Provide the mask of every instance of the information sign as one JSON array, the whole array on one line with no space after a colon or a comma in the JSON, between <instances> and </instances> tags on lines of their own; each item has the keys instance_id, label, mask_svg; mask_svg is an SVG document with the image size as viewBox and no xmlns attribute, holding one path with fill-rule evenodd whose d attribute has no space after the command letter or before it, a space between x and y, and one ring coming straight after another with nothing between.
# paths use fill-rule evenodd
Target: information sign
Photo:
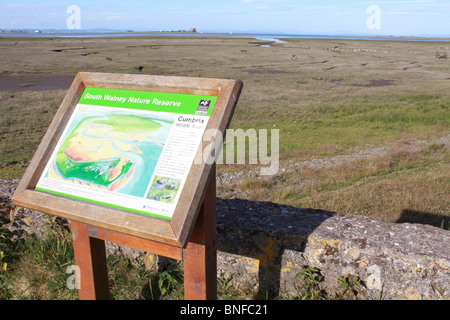
<instances>
[{"instance_id":1,"label":"information sign","mask_svg":"<svg viewBox=\"0 0 450 320\"><path fill-rule=\"evenodd\" d=\"M56 114L13 197L13 203L21 206L66 218L90 225L180 247L185 246L193 228L210 179L213 164L194 160L203 159L202 154L205 145L202 139L206 130L213 129L220 134L224 133L230 121L243 84L236 80L97 73L79 73Z\"/></svg>"},{"instance_id":2,"label":"information sign","mask_svg":"<svg viewBox=\"0 0 450 320\"><path fill-rule=\"evenodd\" d=\"M35 189L131 211L136 213L171 219L181 193L185 185L186 179L215 103L216 97L196 95L93 88L86 87L52 154Z\"/></svg>"}]
</instances>

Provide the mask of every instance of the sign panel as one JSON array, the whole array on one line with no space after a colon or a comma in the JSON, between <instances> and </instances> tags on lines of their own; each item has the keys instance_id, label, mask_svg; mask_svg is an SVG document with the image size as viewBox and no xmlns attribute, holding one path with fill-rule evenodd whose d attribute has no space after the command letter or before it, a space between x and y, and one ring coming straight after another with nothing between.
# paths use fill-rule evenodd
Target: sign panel
<instances>
[{"instance_id":1,"label":"sign panel","mask_svg":"<svg viewBox=\"0 0 450 320\"><path fill-rule=\"evenodd\" d=\"M151 215L167 219L171 218L186 181L187 176L216 100L216 96L209 96L96 88L86 88L79 101L57 144L55 149L37 184L36 189L61 195L127 210L146 215Z\"/></svg>"},{"instance_id":2,"label":"sign panel","mask_svg":"<svg viewBox=\"0 0 450 320\"><path fill-rule=\"evenodd\" d=\"M12 199L13 204L100 228L179 247L186 245L193 228L213 172L214 164L193 160L202 158L203 150L211 141L203 145L202 137L208 129L223 135L229 124L242 88L242 82L237 80L82 72L77 74L18 186Z\"/></svg>"}]
</instances>

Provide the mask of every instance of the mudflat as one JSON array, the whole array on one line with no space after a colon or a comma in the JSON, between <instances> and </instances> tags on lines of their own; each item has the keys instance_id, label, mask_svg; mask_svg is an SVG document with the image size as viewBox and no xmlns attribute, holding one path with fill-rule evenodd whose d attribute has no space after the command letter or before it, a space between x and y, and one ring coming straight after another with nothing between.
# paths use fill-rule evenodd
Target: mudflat
<instances>
[{"instance_id":1,"label":"mudflat","mask_svg":"<svg viewBox=\"0 0 450 320\"><path fill-rule=\"evenodd\" d=\"M279 130L280 163L278 172L270 177L259 174L262 164L252 165L224 164L218 166L218 195L223 198L243 198L255 201L269 201L301 207L308 207L350 214L361 214L391 222L419 222L449 228L449 155L450 59L446 58L450 49L450 42L313 39L284 39L286 43L270 43L241 38L196 38L129 37L125 38L84 38L0 39L0 176L4 178L20 178L38 145L75 74L80 71L107 72L241 79L244 83L244 88L230 128L255 129Z\"/></svg>"},{"instance_id":2,"label":"mudflat","mask_svg":"<svg viewBox=\"0 0 450 320\"><path fill-rule=\"evenodd\" d=\"M6 76L8 75L0 76L0 91L45 91L52 90L65 89L69 88L73 81L74 77L70 75L63 75L31 74L24 74L26 75Z\"/></svg>"}]
</instances>

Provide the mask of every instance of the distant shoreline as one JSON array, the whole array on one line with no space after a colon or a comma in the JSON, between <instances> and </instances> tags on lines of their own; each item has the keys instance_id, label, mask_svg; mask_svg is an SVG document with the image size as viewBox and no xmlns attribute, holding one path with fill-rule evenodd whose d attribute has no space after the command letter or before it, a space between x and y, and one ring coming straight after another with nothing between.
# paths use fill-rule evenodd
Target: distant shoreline
<instances>
[{"instance_id":1,"label":"distant shoreline","mask_svg":"<svg viewBox=\"0 0 450 320\"><path fill-rule=\"evenodd\" d=\"M202 37L245 38L250 38L262 40L289 39L329 39L370 40L393 41L427 41L446 42L450 41L450 37L442 37L432 36L428 37L422 36L393 36L371 35L318 35L296 34L240 33L206 33L183 30L173 31L83 31L58 31L52 32L23 31L15 32L11 32L0 31L0 38L47 38L51 37L72 38L93 38L100 37L104 38L113 37L157 37L161 36L196 37Z\"/></svg>"}]
</instances>

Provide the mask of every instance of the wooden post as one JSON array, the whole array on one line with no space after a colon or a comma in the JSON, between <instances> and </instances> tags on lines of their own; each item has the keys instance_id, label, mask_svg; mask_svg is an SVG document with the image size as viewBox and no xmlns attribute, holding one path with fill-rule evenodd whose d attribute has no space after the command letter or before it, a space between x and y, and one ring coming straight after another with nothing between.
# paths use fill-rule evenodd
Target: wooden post
<instances>
[{"instance_id":1,"label":"wooden post","mask_svg":"<svg viewBox=\"0 0 450 320\"><path fill-rule=\"evenodd\" d=\"M184 279L185 297L186 300L213 300L217 299L217 241L216 218L216 191L215 164L214 166L206 194L189 241L183 252Z\"/></svg>"},{"instance_id":2,"label":"wooden post","mask_svg":"<svg viewBox=\"0 0 450 320\"><path fill-rule=\"evenodd\" d=\"M105 300L109 299L109 294L108 277L106 259L105 244L104 240L89 237L88 230L88 225L79 222L71 221L72 232L75 263L79 268L79 276L77 277L79 281L79 300Z\"/></svg>"}]
</instances>

